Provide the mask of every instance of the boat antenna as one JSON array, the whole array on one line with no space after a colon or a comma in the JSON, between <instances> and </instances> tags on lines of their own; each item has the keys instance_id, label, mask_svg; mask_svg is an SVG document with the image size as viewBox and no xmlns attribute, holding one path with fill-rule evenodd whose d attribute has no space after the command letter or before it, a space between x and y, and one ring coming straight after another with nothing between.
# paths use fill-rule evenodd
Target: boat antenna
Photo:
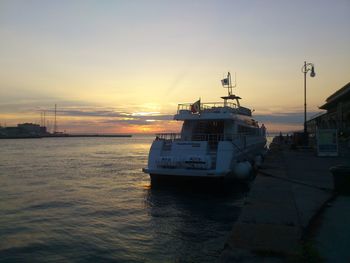
<instances>
[{"instance_id":1,"label":"boat antenna","mask_svg":"<svg viewBox=\"0 0 350 263\"><path fill-rule=\"evenodd\" d=\"M228 96L232 95L232 81L230 72L229 71L227 75L228 83L228 88L227 86L228 90Z\"/></svg>"},{"instance_id":2,"label":"boat antenna","mask_svg":"<svg viewBox=\"0 0 350 263\"><path fill-rule=\"evenodd\" d=\"M237 85L236 72L234 74L234 86L232 87L236 87Z\"/></svg>"}]
</instances>

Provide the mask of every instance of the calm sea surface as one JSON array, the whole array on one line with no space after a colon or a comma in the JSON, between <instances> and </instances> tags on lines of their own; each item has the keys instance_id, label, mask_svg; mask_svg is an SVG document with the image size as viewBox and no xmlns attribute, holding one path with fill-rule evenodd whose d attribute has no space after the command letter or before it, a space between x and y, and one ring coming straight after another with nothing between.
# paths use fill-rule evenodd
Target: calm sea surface
<instances>
[{"instance_id":1,"label":"calm sea surface","mask_svg":"<svg viewBox=\"0 0 350 263\"><path fill-rule=\"evenodd\" d=\"M174 187L152 187L148 176L140 170L146 165L149 148L153 138L145 136L135 136L131 138L60 138L0 140L0 262L91 262L95 261L112 262L214 262L218 257L234 222L238 217L246 190L241 187L235 187L227 191L212 191Z\"/></svg>"}]
</instances>

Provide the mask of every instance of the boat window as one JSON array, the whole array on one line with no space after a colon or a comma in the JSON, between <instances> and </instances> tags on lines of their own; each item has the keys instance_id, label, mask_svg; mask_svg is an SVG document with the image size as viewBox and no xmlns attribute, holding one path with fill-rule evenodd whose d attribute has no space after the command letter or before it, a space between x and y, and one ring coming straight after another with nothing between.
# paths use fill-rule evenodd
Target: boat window
<instances>
[{"instance_id":1,"label":"boat window","mask_svg":"<svg viewBox=\"0 0 350 263\"><path fill-rule=\"evenodd\" d=\"M213 120L215 121L198 121L195 126L194 133L199 134L223 134L224 132L224 121L219 121Z\"/></svg>"},{"instance_id":2,"label":"boat window","mask_svg":"<svg viewBox=\"0 0 350 263\"><path fill-rule=\"evenodd\" d=\"M191 140L195 140L193 141L200 140L206 140L209 142L209 146L212 148L216 148L218 144L218 141L222 140L224 136L223 137L224 131L224 121L215 120L211 121L207 120L203 121L195 121Z\"/></svg>"},{"instance_id":3,"label":"boat window","mask_svg":"<svg viewBox=\"0 0 350 263\"><path fill-rule=\"evenodd\" d=\"M254 135L258 135L259 131L259 129L255 127L244 126L242 125L238 125L238 132L239 134Z\"/></svg>"}]
</instances>

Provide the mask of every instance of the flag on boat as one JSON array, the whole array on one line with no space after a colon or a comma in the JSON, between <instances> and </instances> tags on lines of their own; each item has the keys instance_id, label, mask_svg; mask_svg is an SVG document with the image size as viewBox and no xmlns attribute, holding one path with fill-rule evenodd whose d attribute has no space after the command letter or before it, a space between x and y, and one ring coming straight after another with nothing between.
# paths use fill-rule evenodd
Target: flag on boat
<instances>
[{"instance_id":1,"label":"flag on boat","mask_svg":"<svg viewBox=\"0 0 350 263\"><path fill-rule=\"evenodd\" d=\"M192 113L196 113L200 111L200 100L196 101L195 103L191 104L191 111Z\"/></svg>"},{"instance_id":2,"label":"flag on boat","mask_svg":"<svg viewBox=\"0 0 350 263\"><path fill-rule=\"evenodd\" d=\"M225 85L229 85L229 78L228 77L226 78L221 80L223 87Z\"/></svg>"}]
</instances>

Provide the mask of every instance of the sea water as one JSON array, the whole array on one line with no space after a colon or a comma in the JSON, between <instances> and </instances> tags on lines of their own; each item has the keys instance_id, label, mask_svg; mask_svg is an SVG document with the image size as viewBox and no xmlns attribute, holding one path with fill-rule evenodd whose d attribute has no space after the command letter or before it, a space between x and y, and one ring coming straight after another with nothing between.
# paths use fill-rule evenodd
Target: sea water
<instances>
[{"instance_id":1,"label":"sea water","mask_svg":"<svg viewBox=\"0 0 350 263\"><path fill-rule=\"evenodd\" d=\"M53 138L0 140L0 262L170 262L212 262L218 259L233 225L239 214L247 189L243 187L234 187L228 191L204 189L194 187L190 189L177 186L157 187L152 186L148 175L140 170L147 165L148 152L153 138L149 136L134 136L130 138Z\"/></svg>"}]
</instances>

